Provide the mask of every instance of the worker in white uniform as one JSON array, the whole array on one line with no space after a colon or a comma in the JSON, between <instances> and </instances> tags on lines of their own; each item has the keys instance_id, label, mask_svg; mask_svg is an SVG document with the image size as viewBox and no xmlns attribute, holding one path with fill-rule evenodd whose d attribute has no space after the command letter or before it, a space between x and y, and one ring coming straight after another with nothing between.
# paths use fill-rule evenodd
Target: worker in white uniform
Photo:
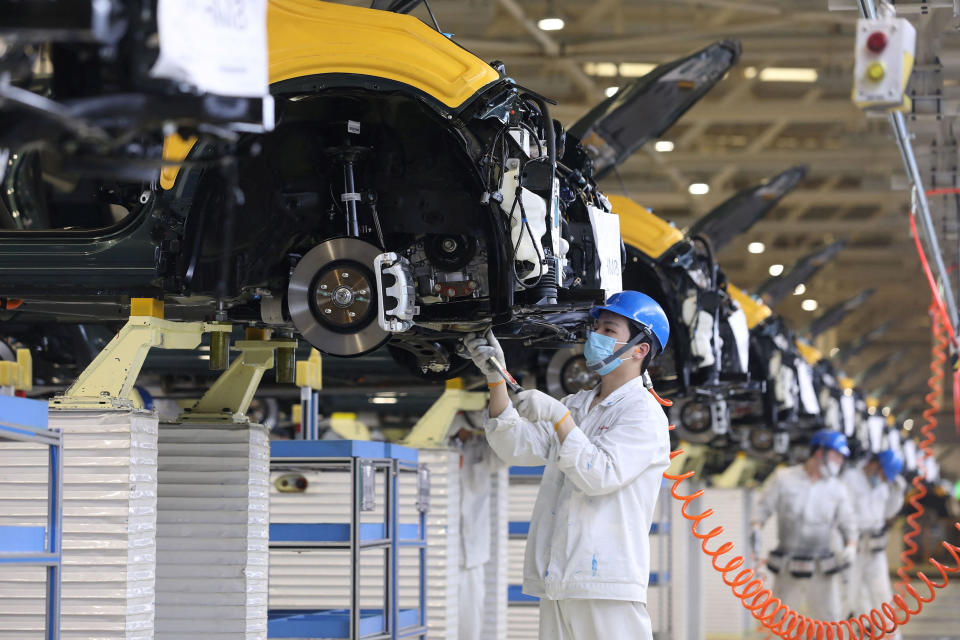
<instances>
[{"instance_id":1,"label":"worker in white uniform","mask_svg":"<svg viewBox=\"0 0 960 640\"><path fill-rule=\"evenodd\" d=\"M458 640L480 640L483 624L483 613L487 604L485 597L485 564L489 561L491 548L491 494L493 475L504 466L492 451L478 427L481 423L462 411L454 419L451 430L454 434L454 441L461 451L460 468L460 539L461 543L458 588L459 597L458 624Z\"/></svg>"},{"instance_id":2,"label":"worker in white uniform","mask_svg":"<svg viewBox=\"0 0 960 640\"><path fill-rule=\"evenodd\" d=\"M874 455L869 455L862 464L847 469L842 477L854 509L860 536L858 552L848 576L847 613L858 615L879 607L882 603L891 601L892 594L886 550L887 546L887 522L897 514L903 505L906 482L900 474L903 468L903 461L898 453L889 448ZM891 640L896 640L901 636L898 630L893 634L888 634Z\"/></svg>"},{"instance_id":3,"label":"worker in white uniform","mask_svg":"<svg viewBox=\"0 0 960 640\"><path fill-rule=\"evenodd\" d=\"M844 460L850 453L846 437L838 431L824 430L815 433L811 441L811 454L806 463L778 469L760 496L754 530L758 531L771 515L776 514L779 542L777 548L768 555L767 567L775 576L774 595L791 608L813 618L828 621L839 621L843 614L840 573L856 555L857 535L852 505L847 492L839 477ZM832 539L838 529L845 544L840 551L831 548Z\"/></svg>"},{"instance_id":4,"label":"worker in white uniform","mask_svg":"<svg viewBox=\"0 0 960 640\"><path fill-rule=\"evenodd\" d=\"M583 350L587 365L602 377L598 386L557 400L538 390L522 391L512 403L494 359L503 364L503 353L492 334L468 339L465 343L476 365L487 377L490 390L489 419L485 425L488 442L505 463L515 465L545 465L525 550L523 593L540 598L540 640L651 640L651 623L646 607L650 562L649 534L663 473L669 464L669 435L666 414L644 384L646 368L652 358L661 353L669 337L669 323L661 307L650 297L633 290L612 295L606 305L590 311L596 322Z\"/></svg>"}]
</instances>

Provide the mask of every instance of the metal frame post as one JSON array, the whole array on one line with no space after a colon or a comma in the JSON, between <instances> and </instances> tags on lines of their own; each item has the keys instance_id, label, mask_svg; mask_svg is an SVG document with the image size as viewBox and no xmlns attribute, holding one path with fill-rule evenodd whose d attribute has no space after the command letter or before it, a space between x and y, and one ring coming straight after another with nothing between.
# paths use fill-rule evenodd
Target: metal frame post
<instances>
[{"instance_id":1,"label":"metal frame post","mask_svg":"<svg viewBox=\"0 0 960 640\"><path fill-rule=\"evenodd\" d=\"M62 494L63 474L62 455L63 433L58 429L59 443L48 447L48 511L47 552L57 556L57 561L47 567L46 604L46 640L59 640L60 636L62 545Z\"/></svg>"},{"instance_id":2,"label":"metal frame post","mask_svg":"<svg viewBox=\"0 0 960 640\"><path fill-rule=\"evenodd\" d=\"M350 539L351 567L350 620L350 639L356 640L360 637L359 633L360 621L360 599L359 595L360 567L360 509L361 487L360 458L350 457L350 470L352 481L351 522Z\"/></svg>"}]
</instances>

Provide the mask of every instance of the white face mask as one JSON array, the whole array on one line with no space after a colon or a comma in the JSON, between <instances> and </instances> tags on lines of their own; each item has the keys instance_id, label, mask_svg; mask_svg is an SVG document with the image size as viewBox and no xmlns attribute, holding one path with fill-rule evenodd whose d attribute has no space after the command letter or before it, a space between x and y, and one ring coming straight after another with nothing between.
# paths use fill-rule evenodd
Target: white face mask
<instances>
[{"instance_id":1,"label":"white face mask","mask_svg":"<svg viewBox=\"0 0 960 640\"><path fill-rule=\"evenodd\" d=\"M829 460L821 465L821 474L826 477L838 477L843 463L837 463Z\"/></svg>"}]
</instances>

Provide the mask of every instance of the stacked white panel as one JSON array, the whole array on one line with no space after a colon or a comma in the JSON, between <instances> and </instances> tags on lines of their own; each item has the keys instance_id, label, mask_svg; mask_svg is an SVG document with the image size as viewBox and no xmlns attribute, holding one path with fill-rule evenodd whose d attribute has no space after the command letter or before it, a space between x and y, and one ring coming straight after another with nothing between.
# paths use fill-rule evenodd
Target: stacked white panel
<instances>
[{"instance_id":1,"label":"stacked white panel","mask_svg":"<svg viewBox=\"0 0 960 640\"><path fill-rule=\"evenodd\" d=\"M209 424L162 424L159 440L159 493L157 539L157 599L156 640L192 640L200 635L209 640L259 640L267 638L267 606L269 441L264 426L213 423Z\"/></svg>"},{"instance_id":2,"label":"stacked white panel","mask_svg":"<svg viewBox=\"0 0 960 640\"><path fill-rule=\"evenodd\" d=\"M491 541L490 558L485 565L485 608L481 638L506 638L508 626L507 615L508 559L508 470L504 468L491 475L490 519L491 529Z\"/></svg>"},{"instance_id":3,"label":"stacked white panel","mask_svg":"<svg viewBox=\"0 0 960 640\"><path fill-rule=\"evenodd\" d=\"M515 477L510 479L508 491L508 520L515 522L530 522L539 488L539 477ZM539 607L536 603L508 603L508 632L506 637L510 640L534 640L538 639ZM526 537L509 538L507 545L507 585L521 585L523 581L524 556L526 544Z\"/></svg>"},{"instance_id":4,"label":"stacked white panel","mask_svg":"<svg viewBox=\"0 0 960 640\"><path fill-rule=\"evenodd\" d=\"M153 638L156 558L157 456L157 417L151 412L121 410L93 411L52 410L49 425L64 431L63 508L62 638L66 640L96 638L100 640L149 640ZM44 525L46 518L48 452L29 444L7 443L0 451L0 525ZM28 568L5 567L0 574L0 637L24 640L43 637L45 602L45 574Z\"/></svg>"},{"instance_id":5,"label":"stacked white panel","mask_svg":"<svg viewBox=\"0 0 960 640\"><path fill-rule=\"evenodd\" d=\"M757 625L750 615L722 581L721 575L713 569L709 557L700 552L701 570L704 577L703 602L704 618L708 623L709 636L722 637L742 637L752 632ZM714 514L700 525L700 530L709 531L718 526L722 526L724 531L719 540L710 545L713 549L726 540L734 543L737 555L746 555L748 547L750 491L742 488L727 489L707 488L701 501L701 508L691 511L697 513L707 508L714 509ZM730 560L731 555L722 559Z\"/></svg>"},{"instance_id":6,"label":"stacked white panel","mask_svg":"<svg viewBox=\"0 0 960 640\"><path fill-rule=\"evenodd\" d=\"M432 640L456 640L458 629L458 578L460 559L460 536L459 517L460 513L459 452L443 449L422 450L418 451L420 462L427 464L431 474L430 497L430 509L427 515L427 574L428 578L427 609L428 637Z\"/></svg>"}]
</instances>

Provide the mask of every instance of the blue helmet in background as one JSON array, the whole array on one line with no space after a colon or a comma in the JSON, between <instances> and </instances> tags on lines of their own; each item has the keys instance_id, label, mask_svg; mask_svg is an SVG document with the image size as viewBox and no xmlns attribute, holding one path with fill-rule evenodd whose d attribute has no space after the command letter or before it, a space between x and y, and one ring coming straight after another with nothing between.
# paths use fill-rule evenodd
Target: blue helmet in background
<instances>
[{"instance_id":1,"label":"blue helmet in background","mask_svg":"<svg viewBox=\"0 0 960 640\"><path fill-rule=\"evenodd\" d=\"M614 294L608 299L606 305L595 307L590 311L591 316L596 319L602 311L608 311L622 316L646 329L657 341L655 355L662 353L666 346L669 338L669 322L665 313L661 307L652 297L636 291L626 290Z\"/></svg>"},{"instance_id":2,"label":"blue helmet in background","mask_svg":"<svg viewBox=\"0 0 960 640\"><path fill-rule=\"evenodd\" d=\"M846 436L842 432L824 429L815 433L811 439L810 446L816 448L821 447L834 450L846 457L850 456L850 450Z\"/></svg>"},{"instance_id":3,"label":"blue helmet in background","mask_svg":"<svg viewBox=\"0 0 960 640\"><path fill-rule=\"evenodd\" d=\"M891 449L887 449L877 453L877 459L887 480L891 483L902 472L904 465L902 457L895 451Z\"/></svg>"}]
</instances>

